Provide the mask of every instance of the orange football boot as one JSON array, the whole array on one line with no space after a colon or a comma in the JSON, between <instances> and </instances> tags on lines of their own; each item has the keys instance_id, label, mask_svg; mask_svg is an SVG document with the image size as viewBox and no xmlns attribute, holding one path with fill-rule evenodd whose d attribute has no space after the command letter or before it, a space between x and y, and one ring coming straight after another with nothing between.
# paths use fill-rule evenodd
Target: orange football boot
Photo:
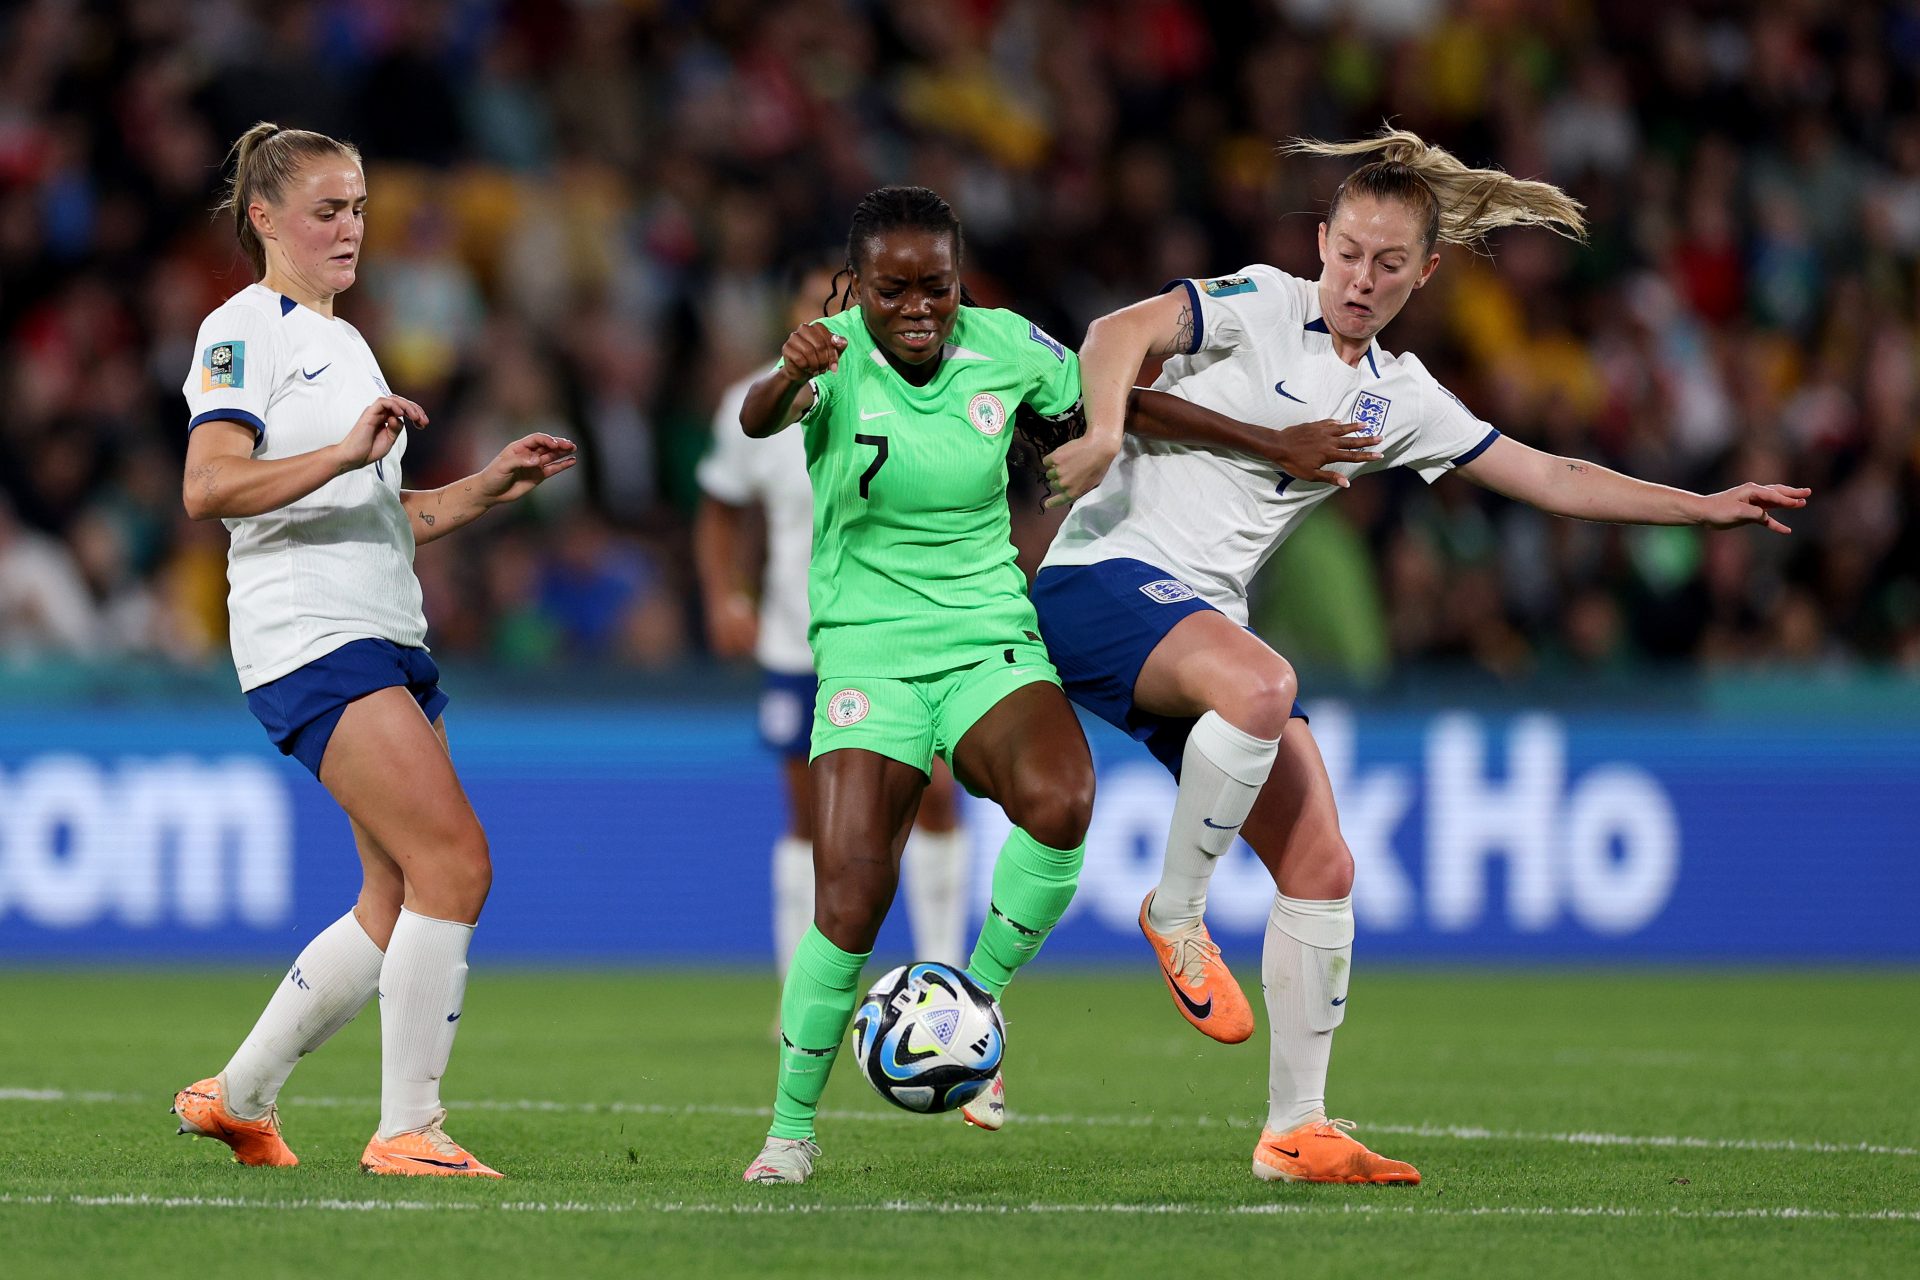
<instances>
[{"instance_id":1,"label":"orange football boot","mask_svg":"<svg viewBox=\"0 0 1920 1280\"><path fill-rule=\"evenodd\" d=\"M237 1163L250 1166L290 1167L299 1164L298 1159L281 1137L276 1107L270 1107L263 1117L247 1121L232 1115L224 1103L225 1083L223 1075L199 1081L176 1093L172 1110L179 1118L179 1133L213 1138L229 1146Z\"/></svg>"},{"instance_id":2,"label":"orange football boot","mask_svg":"<svg viewBox=\"0 0 1920 1280\"><path fill-rule=\"evenodd\" d=\"M1162 935L1151 926L1148 910L1154 894L1150 891L1143 901L1139 916L1139 928L1154 950L1162 975L1182 1016L1202 1033L1225 1044L1245 1042L1255 1028L1249 1003L1201 920L1174 935Z\"/></svg>"},{"instance_id":3,"label":"orange football boot","mask_svg":"<svg viewBox=\"0 0 1920 1280\"><path fill-rule=\"evenodd\" d=\"M1252 1160L1252 1173L1259 1179L1269 1181L1364 1184L1419 1184L1422 1176L1413 1166L1375 1154L1347 1133L1355 1123L1342 1119L1310 1121L1281 1135L1264 1129Z\"/></svg>"},{"instance_id":4,"label":"orange football boot","mask_svg":"<svg viewBox=\"0 0 1920 1280\"><path fill-rule=\"evenodd\" d=\"M385 1138L375 1134L361 1156L361 1168L368 1173L417 1176L472 1176L500 1178L504 1175L485 1165L446 1135L442 1127L447 1112L441 1108L424 1128Z\"/></svg>"}]
</instances>

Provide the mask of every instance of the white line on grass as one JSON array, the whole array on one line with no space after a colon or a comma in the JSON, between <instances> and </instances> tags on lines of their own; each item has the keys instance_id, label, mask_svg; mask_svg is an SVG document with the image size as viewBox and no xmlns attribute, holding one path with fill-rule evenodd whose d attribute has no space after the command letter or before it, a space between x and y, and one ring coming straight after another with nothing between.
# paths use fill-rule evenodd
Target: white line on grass
<instances>
[{"instance_id":1,"label":"white line on grass","mask_svg":"<svg viewBox=\"0 0 1920 1280\"><path fill-rule=\"evenodd\" d=\"M871 1203L661 1202L506 1201L498 1203L369 1199L252 1199L226 1196L80 1195L28 1195L0 1193L0 1205L180 1209L185 1208L341 1212L476 1212L582 1214L698 1214L752 1216L879 1213L884 1214L1013 1216L1040 1215L1185 1216L1222 1217L1378 1215L1490 1218L1566 1217L1571 1218L1718 1220L1789 1220L1920 1223L1920 1211L1885 1210L1843 1212L1792 1206L1767 1206L1714 1210L1665 1209L1622 1206L1440 1206L1351 1202L1272 1203L1218 1206L1168 1203L1108 1204L1042 1203L1009 1204L896 1200Z\"/></svg>"},{"instance_id":2,"label":"white line on grass","mask_svg":"<svg viewBox=\"0 0 1920 1280\"><path fill-rule=\"evenodd\" d=\"M1374 1133L1461 1140L1704 1150L1770 1151L1910 1157L1920 1156L1920 1148L1860 1142L1848 1143L1791 1139L1720 1138L1679 1135L1637 1135L1587 1131L1539 1132L1452 1125L1368 1123L1361 1128ZM702 1104L564 1102L542 1099L454 1101L449 1108L485 1111L763 1119L771 1116L771 1108ZM1010 1118L1023 1125L1069 1127L1220 1127L1253 1129L1250 1122L1208 1116L1047 1114L1009 1111ZM151 1104L153 1096L114 1092L0 1087L0 1102ZM377 1110L376 1099L289 1096L289 1108L335 1108ZM908 1119L908 1113L872 1110L824 1110L820 1118L838 1121L873 1121L890 1123Z\"/></svg>"}]
</instances>

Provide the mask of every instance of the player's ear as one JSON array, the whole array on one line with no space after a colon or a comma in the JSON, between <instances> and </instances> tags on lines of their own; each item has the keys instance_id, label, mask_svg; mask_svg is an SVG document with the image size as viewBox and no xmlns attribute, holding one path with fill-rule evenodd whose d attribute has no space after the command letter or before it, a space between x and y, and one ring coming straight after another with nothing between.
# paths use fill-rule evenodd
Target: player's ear
<instances>
[{"instance_id":1,"label":"player's ear","mask_svg":"<svg viewBox=\"0 0 1920 1280\"><path fill-rule=\"evenodd\" d=\"M271 208L264 203L256 200L250 203L247 210L249 221L257 235L263 240L274 238L274 227Z\"/></svg>"},{"instance_id":2,"label":"player's ear","mask_svg":"<svg viewBox=\"0 0 1920 1280\"><path fill-rule=\"evenodd\" d=\"M1415 284L1415 288L1423 287L1433 275L1440 262L1440 255L1437 250L1431 253L1421 272Z\"/></svg>"}]
</instances>

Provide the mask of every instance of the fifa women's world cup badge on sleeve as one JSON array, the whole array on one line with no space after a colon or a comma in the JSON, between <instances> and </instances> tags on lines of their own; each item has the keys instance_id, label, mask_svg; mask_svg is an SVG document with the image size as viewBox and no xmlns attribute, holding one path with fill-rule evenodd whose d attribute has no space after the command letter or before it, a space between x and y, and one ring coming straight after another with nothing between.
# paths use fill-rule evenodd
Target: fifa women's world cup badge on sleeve
<instances>
[{"instance_id":1,"label":"fifa women's world cup badge on sleeve","mask_svg":"<svg viewBox=\"0 0 1920 1280\"><path fill-rule=\"evenodd\" d=\"M220 389L239 389L244 387L245 341L232 341L213 344L204 349L201 365L201 391L209 391Z\"/></svg>"}]
</instances>

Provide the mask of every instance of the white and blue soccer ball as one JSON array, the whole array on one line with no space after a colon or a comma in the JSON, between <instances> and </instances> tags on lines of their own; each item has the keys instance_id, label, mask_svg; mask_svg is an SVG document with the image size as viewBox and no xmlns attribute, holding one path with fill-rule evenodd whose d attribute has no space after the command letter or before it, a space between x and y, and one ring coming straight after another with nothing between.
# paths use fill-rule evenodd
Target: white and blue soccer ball
<instances>
[{"instance_id":1,"label":"white and blue soccer ball","mask_svg":"<svg viewBox=\"0 0 1920 1280\"><path fill-rule=\"evenodd\" d=\"M853 1025L855 1054L863 1076L884 1099L904 1109L922 1113L946 1112L964 1105L986 1088L1001 1065L1004 1049L1004 1022L998 1001L958 969L938 962L918 962L893 969L872 985L856 1013Z\"/></svg>"}]
</instances>

